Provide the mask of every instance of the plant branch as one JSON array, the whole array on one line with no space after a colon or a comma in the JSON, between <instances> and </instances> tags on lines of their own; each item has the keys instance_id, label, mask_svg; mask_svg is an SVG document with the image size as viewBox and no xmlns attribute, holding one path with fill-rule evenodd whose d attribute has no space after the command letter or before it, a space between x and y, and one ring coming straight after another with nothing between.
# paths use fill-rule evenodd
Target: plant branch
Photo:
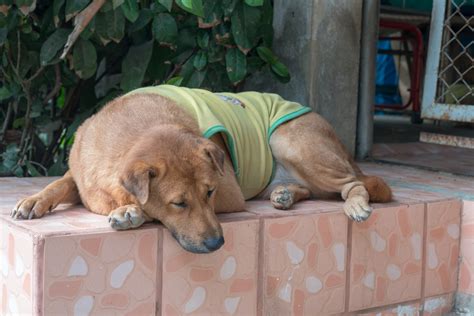
<instances>
[{"instance_id":1,"label":"plant branch","mask_svg":"<svg viewBox=\"0 0 474 316\"><path fill-rule=\"evenodd\" d=\"M91 20L97 13L101 7L105 4L106 0L93 0L88 6L75 17L74 22L74 28L72 32L69 36L64 48L62 55L61 54L60 59L64 59L71 48L82 32L87 26Z\"/></svg>"},{"instance_id":2,"label":"plant branch","mask_svg":"<svg viewBox=\"0 0 474 316\"><path fill-rule=\"evenodd\" d=\"M0 144L3 140L5 135L8 128L9 123L13 109L13 102L9 102L8 105L7 112L5 116L5 120L3 124L2 128L0 132Z\"/></svg>"},{"instance_id":3,"label":"plant branch","mask_svg":"<svg viewBox=\"0 0 474 316\"><path fill-rule=\"evenodd\" d=\"M50 100L56 96L60 90L62 85L61 70L59 64L55 64L54 66L55 72L55 84L53 88L43 101L43 104L47 104L49 100Z\"/></svg>"},{"instance_id":4,"label":"plant branch","mask_svg":"<svg viewBox=\"0 0 474 316\"><path fill-rule=\"evenodd\" d=\"M18 28L17 33L17 61L16 66L17 72L19 69L21 54L21 49L20 32Z\"/></svg>"},{"instance_id":5,"label":"plant branch","mask_svg":"<svg viewBox=\"0 0 474 316\"><path fill-rule=\"evenodd\" d=\"M37 78L44 70L44 68L42 65L41 67L37 69L37 70L31 77L26 80L26 81L30 82Z\"/></svg>"},{"instance_id":6,"label":"plant branch","mask_svg":"<svg viewBox=\"0 0 474 316\"><path fill-rule=\"evenodd\" d=\"M44 176L48 176L48 171L46 167L39 163L32 160L29 160L29 163L36 166L41 168L43 170Z\"/></svg>"},{"instance_id":7,"label":"plant branch","mask_svg":"<svg viewBox=\"0 0 474 316\"><path fill-rule=\"evenodd\" d=\"M172 78L192 56L196 53L197 49L195 48L189 56L179 64L175 64L174 68L173 69L169 74L164 81L165 83Z\"/></svg>"}]
</instances>

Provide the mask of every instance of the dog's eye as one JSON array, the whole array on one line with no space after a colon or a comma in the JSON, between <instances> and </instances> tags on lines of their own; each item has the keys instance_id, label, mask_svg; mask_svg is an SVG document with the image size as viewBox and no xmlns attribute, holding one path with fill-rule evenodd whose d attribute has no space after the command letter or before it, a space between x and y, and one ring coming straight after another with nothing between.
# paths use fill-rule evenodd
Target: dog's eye
<instances>
[{"instance_id":1,"label":"dog's eye","mask_svg":"<svg viewBox=\"0 0 474 316\"><path fill-rule=\"evenodd\" d=\"M186 208L187 206L188 205L184 202L177 203L173 202L172 203L173 205L180 208Z\"/></svg>"},{"instance_id":2,"label":"dog's eye","mask_svg":"<svg viewBox=\"0 0 474 316\"><path fill-rule=\"evenodd\" d=\"M215 190L216 189L212 189L207 192L207 197L210 198L214 192Z\"/></svg>"}]
</instances>

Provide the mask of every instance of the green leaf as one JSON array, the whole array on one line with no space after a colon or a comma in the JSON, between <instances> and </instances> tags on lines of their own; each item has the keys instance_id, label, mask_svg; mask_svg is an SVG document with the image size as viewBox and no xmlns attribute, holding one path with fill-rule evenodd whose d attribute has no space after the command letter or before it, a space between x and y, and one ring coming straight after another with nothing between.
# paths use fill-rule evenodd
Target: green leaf
<instances>
[{"instance_id":1,"label":"green leaf","mask_svg":"<svg viewBox=\"0 0 474 316\"><path fill-rule=\"evenodd\" d=\"M148 9L142 9L139 13L139 15L135 22L131 25L128 29L129 34L137 31L141 29L147 25L152 19L153 18L153 14L152 10Z\"/></svg>"},{"instance_id":2,"label":"green leaf","mask_svg":"<svg viewBox=\"0 0 474 316\"><path fill-rule=\"evenodd\" d=\"M105 12L99 12L96 16L96 32L100 39L103 44L105 45L111 40L117 43L121 41L124 35L125 19L122 10L110 10Z\"/></svg>"},{"instance_id":3,"label":"green leaf","mask_svg":"<svg viewBox=\"0 0 474 316\"><path fill-rule=\"evenodd\" d=\"M223 46L219 45L214 41L210 41L209 43L208 54L208 61L209 63L213 63L218 62L224 59L225 55L225 51Z\"/></svg>"},{"instance_id":4,"label":"green leaf","mask_svg":"<svg viewBox=\"0 0 474 316\"><path fill-rule=\"evenodd\" d=\"M147 68L146 77L151 80L156 81L162 82L172 65L171 60L176 53L176 52L170 49L169 47L161 46L155 41L153 46L153 50L151 58Z\"/></svg>"},{"instance_id":5,"label":"green leaf","mask_svg":"<svg viewBox=\"0 0 474 316\"><path fill-rule=\"evenodd\" d=\"M7 38L8 33L8 29L5 27L1 27L0 30L0 46L2 46L5 42Z\"/></svg>"},{"instance_id":6,"label":"green leaf","mask_svg":"<svg viewBox=\"0 0 474 316\"><path fill-rule=\"evenodd\" d=\"M89 0L66 0L66 4L65 11L66 21L68 21L88 5Z\"/></svg>"},{"instance_id":7,"label":"green leaf","mask_svg":"<svg viewBox=\"0 0 474 316\"><path fill-rule=\"evenodd\" d=\"M170 13L172 8L173 2L173 0L158 0L158 2L162 5L163 5Z\"/></svg>"},{"instance_id":8,"label":"green leaf","mask_svg":"<svg viewBox=\"0 0 474 316\"><path fill-rule=\"evenodd\" d=\"M33 177L37 177L41 176L41 174L36 168L35 166L28 161L25 161L25 164L27 168L29 174Z\"/></svg>"},{"instance_id":9,"label":"green leaf","mask_svg":"<svg viewBox=\"0 0 474 316\"><path fill-rule=\"evenodd\" d=\"M136 21L139 16L139 10L138 5L136 0L125 0L123 4L121 6L123 13L128 20L132 23Z\"/></svg>"},{"instance_id":10,"label":"green leaf","mask_svg":"<svg viewBox=\"0 0 474 316\"><path fill-rule=\"evenodd\" d=\"M0 155L3 159L3 166L8 170L13 171L12 168L17 164L18 158L18 154L20 150L18 147L19 146L15 143L10 143L12 144L7 145L6 150Z\"/></svg>"},{"instance_id":11,"label":"green leaf","mask_svg":"<svg viewBox=\"0 0 474 316\"><path fill-rule=\"evenodd\" d=\"M232 48L227 51L225 59L226 59L226 68L227 74L232 83L236 84L237 83L244 79L247 72L247 60L245 55L239 50L235 48Z\"/></svg>"},{"instance_id":12,"label":"green leaf","mask_svg":"<svg viewBox=\"0 0 474 316\"><path fill-rule=\"evenodd\" d=\"M22 117L15 119L12 126L13 126L14 129L22 128L25 124L25 117Z\"/></svg>"},{"instance_id":13,"label":"green leaf","mask_svg":"<svg viewBox=\"0 0 474 316\"><path fill-rule=\"evenodd\" d=\"M235 7L239 0L222 0L222 4L221 5L225 16L231 16L231 15L234 11Z\"/></svg>"},{"instance_id":14,"label":"green leaf","mask_svg":"<svg viewBox=\"0 0 474 316\"><path fill-rule=\"evenodd\" d=\"M196 34L194 29L190 28L185 28L180 30L178 35L177 42L177 49L179 52L190 49L194 49L196 45Z\"/></svg>"},{"instance_id":15,"label":"green leaf","mask_svg":"<svg viewBox=\"0 0 474 316\"><path fill-rule=\"evenodd\" d=\"M198 19L199 23L199 27L204 29L209 28L211 28L221 23L223 14L223 10L219 2L220 1L204 1L203 6L204 4L204 17Z\"/></svg>"},{"instance_id":16,"label":"green leaf","mask_svg":"<svg viewBox=\"0 0 474 316\"><path fill-rule=\"evenodd\" d=\"M39 60L39 56L38 52L34 51L27 51L29 52L22 53L23 58L24 58L20 64L20 68L19 70L20 76L24 78L27 74L33 67L35 68L39 68L39 63L38 65Z\"/></svg>"},{"instance_id":17,"label":"green leaf","mask_svg":"<svg viewBox=\"0 0 474 316\"><path fill-rule=\"evenodd\" d=\"M197 41L198 45L203 49L207 48L209 44L209 40L210 36L208 31L202 30L200 30L199 34L198 32Z\"/></svg>"},{"instance_id":18,"label":"green leaf","mask_svg":"<svg viewBox=\"0 0 474 316\"><path fill-rule=\"evenodd\" d=\"M204 9L203 5L202 0L175 0L177 5L186 11L200 17L204 17ZM205 0L208 1L210 0Z\"/></svg>"},{"instance_id":19,"label":"green leaf","mask_svg":"<svg viewBox=\"0 0 474 316\"><path fill-rule=\"evenodd\" d=\"M257 53L261 59L270 64L273 64L277 62L277 58L269 48L262 46L257 47Z\"/></svg>"},{"instance_id":20,"label":"green leaf","mask_svg":"<svg viewBox=\"0 0 474 316\"><path fill-rule=\"evenodd\" d=\"M75 43L73 51L73 64L75 72L79 78L86 79L90 78L95 74L97 67L97 57L96 50L94 46L90 41L79 38L77 42Z\"/></svg>"},{"instance_id":21,"label":"green leaf","mask_svg":"<svg viewBox=\"0 0 474 316\"><path fill-rule=\"evenodd\" d=\"M50 35L46 41L43 44L40 51L40 61L41 65L46 65L52 61L60 50L63 48L67 40L70 30L62 28L60 28Z\"/></svg>"},{"instance_id":22,"label":"green leaf","mask_svg":"<svg viewBox=\"0 0 474 316\"><path fill-rule=\"evenodd\" d=\"M152 30L154 37L160 44L169 45L175 44L178 36L178 28L175 20L170 14L166 13L160 13L155 17L153 21Z\"/></svg>"},{"instance_id":23,"label":"green leaf","mask_svg":"<svg viewBox=\"0 0 474 316\"><path fill-rule=\"evenodd\" d=\"M54 0L53 5L53 15L54 25L57 26L59 25L60 19L60 12L63 6L64 6L65 0Z\"/></svg>"},{"instance_id":24,"label":"green leaf","mask_svg":"<svg viewBox=\"0 0 474 316\"><path fill-rule=\"evenodd\" d=\"M169 85L181 86L182 83L184 78L180 76L175 76L177 77L174 77L170 79L165 83Z\"/></svg>"},{"instance_id":25,"label":"green leaf","mask_svg":"<svg viewBox=\"0 0 474 316\"><path fill-rule=\"evenodd\" d=\"M265 46L272 47L273 39L273 6L272 8L271 0L264 0L264 3L262 8L261 9L262 13L260 29L260 33L262 36L263 42Z\"/></svg>"},{"instance_id":26,"label":"green leaf","mask_svg":"<svg viewBox=\"0 0 474 316\"><path fill-rule=\"evenodd\" d=\"M64 163L65 150L61 150L57 158L55 163L48 169L48 176L60 176L64 174L67 170L67 166L65 162Z\"/></svg>"},{"instance_id":27,"label":"green leaf","mask_svg":"<svg viewBox=\"0 0 474 316\"><path fill-rule=\"evenodd\" d=\"M271 65L272 70L278 75L282 77L289 77L289 72L286 66L282 63L278 61L277 62Z\"/></svg>"},{"instance_id":28,"label":"green leaf","mask_svg":"<svg viewBox=\"0 0 474 316\"><path fill-rule=\"evenodd\" d=\"M291 78L288 70L286 66L282 63L278 61L270 66L273 73L277 75L277 80L278 78L281 82L285 83L289 82Z\"/></svg>"},{"instance_id":29,"label":"green leaf","mask_svg":"<svg viewBox=\"0 0 474 316\"><path fill-rule=\"evenodd\" d=\"M15 3L17 7L30 6L36 1L34 0L15 0Z\"/></svg>"},{"instance_id":30,"label":"green leaf","mask_svg":"<svg viewBox=\"0 0 474 316\"><path fill-rule=\"evenodd\" d=\"M0 101L2 101L11 97L13 94L7 87L3 86L0 89Z\"/></svg>"},{"instance_id":31,"label":"green leaf","mask_svg":"<svg viewBox=\"0 0 474 316\"><path fill-rule=\"evenodd\" d=\"M16 0L15 3L18 8L22 14L26 16L36 8L36 0Z\"/></svg>"},{"instance_id":32,"label":"green leaf","mask_svg":"<svg viewBox=\"0 0 474 316\"><path fill-rule=\"evenodd\" d=\"M120 6L124 3L124 0L112 0L112 6L113 10L114 10Z\"/></svg>"},{"instance_id":33,"label":"green leaf","mask_svg":"<svg viewBox=\"0 0 474 316\"><path fill-rule=\"evenodd\" d=\"M204 69L207 64L207 54L206 52L201 50L196 55L193 62L194 67L198 70L200 70Z\"/></svg>"},{"instance_id":34,"label":"green leaf","mask_svg":"<svg viewBox=\"0 0 474 316\"><path fill-rule=\"evenodd\" d=\"M245 0L245 3L250 6L262 6L264 1L265 0Z\"/></svg>"},{"instance_id":35,"label":"green leaf","mask_svg":"<svg viewBox=\"0 0 474 316\"><path fill-rule=\"evenodd\" d=\"M153 41L149 41L141 45L131 47L122 63L122 78L120 86L124 91L130 91L141 86L148 65L152 54L153 46Z\"/></svg>"},{"instance_id":36,"label":"green leaf","mask_svg":"<svg viewBox=\"0 0 474 316\"><path fill-rule=\"evenodd\" d=\"M241 51L246 54L249 50L253 48L257 42L259 38L259 27L261 13L259 9L254 7L249 6L244 4L239 4L231 18L231 26L232 34L234 38L235 42Z\"/></svg>"},{"instance_id":37,"label":"green leaf","mask_svg":"<svg viewBox=\"0 0 474 316\"><path fill-rule=\"evenodd\" d=\"M201 87L201 85L205 78L207 73L207 70L202 70L204 71L194 71L191 75L186 85L188 87L193 88L197 88Z\"/></svg>"},{"instance_id":38,"label":"green leaf","mask_svg":"<svg viewBox=\"0 0 474 316\"><path fill-rule=\"evenodd\" d=\"M290 79L290 75L288 70L286 66L278 60L278 59L273 53L270 49L264 46L261 46L257 47L257 53L261 60L262 60L269 64L273 73L275 74L280 81L284 82L288 82Z\"/></svg>"}]
</instances>

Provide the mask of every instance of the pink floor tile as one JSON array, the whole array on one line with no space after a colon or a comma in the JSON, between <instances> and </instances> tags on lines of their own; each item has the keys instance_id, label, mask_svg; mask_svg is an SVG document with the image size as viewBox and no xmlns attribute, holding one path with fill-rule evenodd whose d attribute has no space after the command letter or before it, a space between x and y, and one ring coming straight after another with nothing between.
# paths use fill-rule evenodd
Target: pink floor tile
<instances>
[{"instance_id":1,"label":"pink floor tile","mask_svg":"<svg viewBox=\"0 0 474 316\"><path fill-rule=\"evenodd\" d=\"M247 201L246 204L247 209L252 213L258 216L265 217L284 217L296 215L318 214L322 213L337 212L342 212L343 206L343 201L335 199L336 200L307 200L299 202L292 206L292 208L288 210L279 210L274 208L269 200L255 200Z\"/></svg>"},{"instance_id":2,"label":"pink floor tile","mask_svg":"<svg viewBox=\"0 0 474 316\"><path fill-rule=\"evenodd\" d=\"M425 293L425 297L437 295L451 292L455 290L457 285L460 227L460 222L461 202L457 200L446 201L431 203L427 204L427 222L426 251Z\"/></svg>"},{"instance_id":3,"label":"pink floor tile","mask_svg":"<svg viewBox=\"0 0 474 316\"><path fill-rule=\"evenodd\" d=\"M390 307L384 307L377 309L372 310L369 312L358 312L354 314L361 316L416 316L420 316L420 303L412 303L410 304L401 304L395 307L394 306Z\"/></svg>"},{"instance_id":4,"label":"pink floor tile","mask_svg":"<svg viewBox=\"0 0 474 316\"><path fill-rule=\"evenodd\" d=\"M349 310L353 311L401 302L411 300L419 299L421 294L423 228L424 208L423 204L404 205L376 210L366 223L352 223L352 250L350 266L350 291Z\"/></svg>"},{"instance_id":5,"label":"pink floor tile","mask_svg":"<svg viewBox=\"0 0 474 316\"><path fill-rule=\"evenodd\" d=\"M25 315L32 314L33 302L32 280L34 260L33 259L33 240L30 235L20 231L12 229L4 223L0 223L0 315Z\"/></svg>"},{"instance_id":6,"label":"pink floor tile","mask_svg":"<svg viewBox=\"0 0 474 316\"><path fill-rule=\"evenodd\" d=\"M161 305L162 315L181 315L185 314L198 315L255 315L257 311L257 287L258 231L258 220L253 219L223 224L225 244L219 251L209 254L192 254L182 249L167 230L163 230L163 243L162 300Z\"/></svg>"},{"instance_id":7,"label":"pink floor tile","mask_svg":"<svg viewBox=\"0 0 474 316\"><path fill-rule=\"evenodd\" d=\"M461 259L459 281L459 291L468 294L474 295L474 201L464 201L463 204L462 223L461 234L461 246L460 255Z\"/></svg>"},{"instance_id":8,"label":"pink floor tile","mask_svg":"<svg viewBox=\"0 0 474 316\"><path fill-rule=\"evenodd\" d=\"M44 283L43 290L35 295L43 295L43 309L45 315L73 315L133 314L140 311L144 314L151 315L155 312L156 298L156 275L158 262L157 258L158 232L157 228L118 232L111 234L92 234L49 237L45 239L44 247Z\"/></svg>"},{"instance_id":9,"label":"pink floor tile","mask_svg":"<svg viewBox=\"0 0 474 316\"><path fill-rule=\"evenodd\" d=\"M339 212L330 214L325 214L269 219L265 219L264 224L263 281L263 315L321 315L344 312L344 303L346 276L347 222L347 217Z\"/></svg>"},{"instance_id":10,"label":"pink floor tile","mask_svg":"<svg viewBox=\"0 0 474 316\"><path fill-rule=\"evenodd\" d=\"M448 314L452 310L454 302L453 301L455 296L451 293L445 295L433 297L425 298L423 306L423 311L422 315L427 316L443 316Z\"/></svg>"}]
</instances>

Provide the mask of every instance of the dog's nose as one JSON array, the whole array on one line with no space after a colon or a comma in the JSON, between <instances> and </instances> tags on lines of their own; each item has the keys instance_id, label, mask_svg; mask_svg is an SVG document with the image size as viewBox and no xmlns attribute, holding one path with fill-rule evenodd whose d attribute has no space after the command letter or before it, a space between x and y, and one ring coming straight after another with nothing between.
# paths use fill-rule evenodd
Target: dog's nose
<instances>
[{"instance_id":1,"label":"dog's nose","mask_svg":"<svg viewBox=\"0 0 474 316\"><path fill-rule=\"evenodd\" d=\"M204 240L204 244L209 251L214 251L220 248L224 243L224 239L221 235L221 237L218 237L208 238Z\"/></svg>"}]
</instances>

